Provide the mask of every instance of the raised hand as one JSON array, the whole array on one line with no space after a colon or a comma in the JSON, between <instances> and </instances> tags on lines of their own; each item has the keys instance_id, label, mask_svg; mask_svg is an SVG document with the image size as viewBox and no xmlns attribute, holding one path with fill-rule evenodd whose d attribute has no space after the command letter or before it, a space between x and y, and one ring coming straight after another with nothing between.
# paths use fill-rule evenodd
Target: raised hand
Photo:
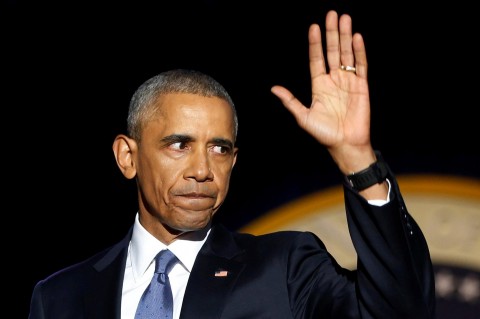
<instances>
[{"instance_id":1,"label":"raised hand","mask_svg":"<svg viewBox=\"0 0 480 319\"><path fill-rule=\"evenodd\" d=\"M293 115L300 126L326 147L339 167L341 171L347 174L364 168L376 160L370 141L370 106L369 91L367 79L367 58L363 38L360 33L352 34L352 20L350 16L345 14L339 18L336 11L328 11L326 18L325 26L326 60L323 49L321 29L318 24L311 25L308 36L309 42L309 53L312 93L312 101L310 107L306 107L287 89L281 86L272 87L272 93L276 95Z\"/></svg>"}]
</instances>

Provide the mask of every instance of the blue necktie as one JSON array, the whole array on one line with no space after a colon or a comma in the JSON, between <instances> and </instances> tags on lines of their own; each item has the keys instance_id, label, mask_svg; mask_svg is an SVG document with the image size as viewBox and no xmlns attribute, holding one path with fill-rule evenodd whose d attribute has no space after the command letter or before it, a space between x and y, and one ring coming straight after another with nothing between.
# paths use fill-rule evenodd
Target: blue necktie
<instances>
[{"instance_id":1,"label":"blue necktie","mask_svg":"<svg viewBox=\"0 0 480 319\"><path fill-rule=\"evenodd\" d=\"M151 282L144 292L141 298L136 311L135 319L152 319L154 318L169 319L173 318L173 298L169 279L167 273L173 266L177 260L176 256L169 250L163 250L159 252L155 258L155 272Z\"/></svg>"}]
</instances>

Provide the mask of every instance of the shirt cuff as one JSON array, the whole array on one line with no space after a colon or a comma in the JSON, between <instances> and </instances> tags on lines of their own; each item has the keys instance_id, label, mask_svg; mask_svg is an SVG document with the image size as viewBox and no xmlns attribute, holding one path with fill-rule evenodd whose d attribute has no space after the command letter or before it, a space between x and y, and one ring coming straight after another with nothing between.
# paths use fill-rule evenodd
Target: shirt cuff
<instances>
[{"instance_id":1,"label":"shirt cuff","mask_svg":"<svg viewBox=\"0 0 480 319\"><path fill-rule=\"evenodd\" d=\"M382 206L390 201L390 195L391 185L389 180L387 178L386 180L388 184L388 192L387 199L380 199L368 200L368 203L375 206Z\"/></svg>"}]
</instances>

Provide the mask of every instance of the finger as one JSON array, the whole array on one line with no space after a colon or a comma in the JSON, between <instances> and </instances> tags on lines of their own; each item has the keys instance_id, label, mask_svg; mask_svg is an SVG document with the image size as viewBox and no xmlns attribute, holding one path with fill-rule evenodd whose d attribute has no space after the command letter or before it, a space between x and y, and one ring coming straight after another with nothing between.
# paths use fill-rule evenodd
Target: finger
<instances>
[{"instance_id":1,"label":"finger","mask_svg":"<svg viewBox=\"0 0 480 319\"><path fill-rule=\"evenodd\" d=\"M367 61L366 50L363 38L361 34L357 33L353 36L352 45L355 58L356 74L356 75L366 79L367 77L368 64Z\"/></svg>"},{"instance_id":2,"label":"finger","mask_svg":"<svg viewBox=\"0 0 480 319\"><path fill-rule=\"evenodd\" d=\"M325 61L323 51L321 33L320 26L317 24L312 24L309 29L308 37L309 43L309 56L310 70L311 78L313 79L318 76L326 73Z\"/></svg>"},{"instance_id":3,"label":"finger","mask_svg":"<svg viewBox=\"0 0 480 319\"><path fill-rule=\"evenodd\" d=\"M301 124L306 116L305 114L307 110L305 106L287 89L281 86L276 85L271 88L271 92L279 98L284 106L291 112L298 123Z\"/></svg>"},{"instance_id":4,"label":"finger","mask_svg":"<svg viewBox=\"0 0 480 319\"><path fill-rule=\"evenodd\" d=\"M352 18L348 15L345 14L340 17L339 21L340 43L340 59L341 65L351 66L355 67L355 59L352 47Z\"/></svg>"},{"instance_id":5,"label":"finger","mask_svg":"<svg viewBox=\"0 0 480 319\"><path fill-rule=\"evenodd\" d=\"M327 59L330 70L339 68L341 63L340 58L340 45L339 40L338 19L338 15L336 11L330 11L327 13L325 25L326 31L326 49Z\"/></svg>"}]
</instances>

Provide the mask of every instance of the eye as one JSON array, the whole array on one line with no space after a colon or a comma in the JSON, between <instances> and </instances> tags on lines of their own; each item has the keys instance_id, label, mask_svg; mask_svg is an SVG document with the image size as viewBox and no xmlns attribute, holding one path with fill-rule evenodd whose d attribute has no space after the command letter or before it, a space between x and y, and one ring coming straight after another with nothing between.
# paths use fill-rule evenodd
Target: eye
<instances>
[{"instance_id":1,"label":"eye","mask_svg":"<svg viewBox=\"0 0 480 319\"><path fill-rule=\"evenodd\" d=\"M170 143L169 148L176 150L182 150L186 148L187 147L187 143L185 142L176 142L171 144Z\"/></svg>"},{"instance_id":2,"label":"eye","mask_svg":"<svg viewBox=\"0 0 480 319\"><path fill-rule=\"evenodd\" d=\"M225 146L219 145L215 145L217 146L213 146L212 151L218 154L226 154L230 153L230 148Z\"/></svg>"}]
</instances>

